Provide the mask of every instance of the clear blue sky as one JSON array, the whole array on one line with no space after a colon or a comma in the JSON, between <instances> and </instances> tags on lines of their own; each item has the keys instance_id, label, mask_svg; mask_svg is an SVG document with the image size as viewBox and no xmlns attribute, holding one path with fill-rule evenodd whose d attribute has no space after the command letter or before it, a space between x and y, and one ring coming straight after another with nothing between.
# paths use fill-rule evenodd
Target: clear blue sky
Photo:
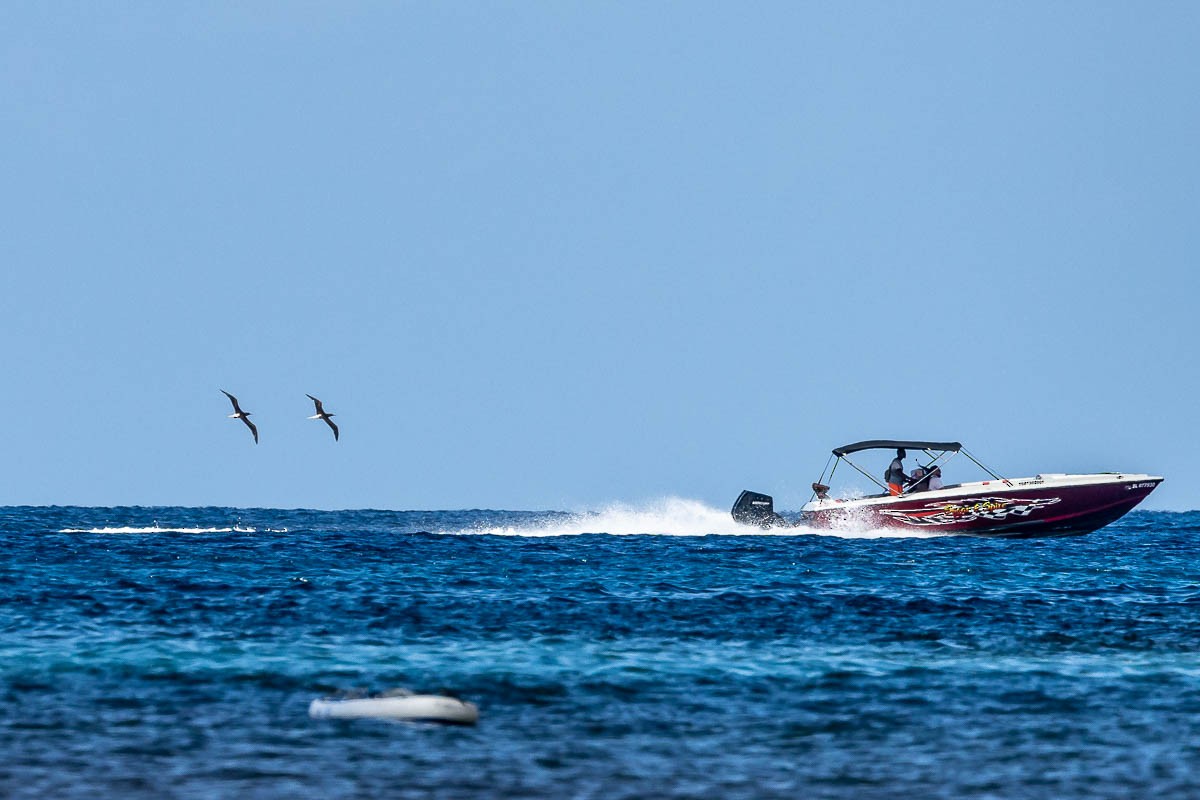
<instances>
[{"instance_id":1,"label":"clear blue sky","mask_svg":"<svg viewBox=\"0 0 1200 800\"><path fill-rule=\"evenodd\" d=\"M196 3L44 4L8 3L0 33L0 330L4 414L0 504L137 504L413 508L578 508L680 495L725 507L743 487L773 492L784 507L797 507L833 446L872 437L957 438L1001 472L1129 470L1167 476L1148 508L1199 508L1197 258L1200 251L1200 6L1188 3ZM256 413L262 444L227 415L224 387ZM344 431L336 446L304 394L322 396Z\"/></svg>"}]
</instances>

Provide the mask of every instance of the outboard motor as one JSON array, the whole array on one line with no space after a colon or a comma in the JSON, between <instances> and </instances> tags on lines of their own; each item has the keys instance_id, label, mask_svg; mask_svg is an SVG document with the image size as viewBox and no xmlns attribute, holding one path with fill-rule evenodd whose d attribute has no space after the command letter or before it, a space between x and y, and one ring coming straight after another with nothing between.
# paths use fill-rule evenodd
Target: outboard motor
<instances>
[{"instance_id":1,"label":"outboard motor","mask_svg":"<svg viewBox=\"0 0 1200 800\"><path fill-rule=\"evenodd\" d=\"M791 523L773 510L773 498L768 495L744 490L737 499L732 509L732 517L738 523L757 526L765 529L775 526L789 527Z\"/></svg>"}]
</instances>

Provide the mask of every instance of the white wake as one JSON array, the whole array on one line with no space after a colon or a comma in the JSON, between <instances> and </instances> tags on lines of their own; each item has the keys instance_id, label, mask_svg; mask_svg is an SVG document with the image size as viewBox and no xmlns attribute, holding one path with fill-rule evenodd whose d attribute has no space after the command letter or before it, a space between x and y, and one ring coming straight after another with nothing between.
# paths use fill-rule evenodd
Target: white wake
<instances>
[{"instance_id":1,"label":"white wake","mask_svg":"<svg viewBox=\"0 0 1200 800\"><path fill-rule=\"evenodd\" d=\"M938 535L927 531L888 529L878 529L850 524L833 529L821 529L806 527L759 529L734 522L729 510L713 508L699 501L670 496L639 507L616 502L599 511L578 512L569 516L512 526L482 526L465 530L443 530L448 534L473 534L530 537L574 536L588 534L688 536L725 535L799 536L810 535L863 539L884 538L925 538Z\"/></svg>"}]
</instances>

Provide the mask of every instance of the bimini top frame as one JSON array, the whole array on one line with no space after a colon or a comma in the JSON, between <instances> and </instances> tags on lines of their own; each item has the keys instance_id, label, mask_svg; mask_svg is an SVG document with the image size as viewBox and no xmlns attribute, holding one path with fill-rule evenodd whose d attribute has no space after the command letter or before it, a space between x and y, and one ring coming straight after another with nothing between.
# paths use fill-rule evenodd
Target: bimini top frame
<instances>
[{"instance_id":1,"label":"bimini top frame","mask_svg":"<svg viewBox=\"0 0 1200 800\"><path fill-rule=\"evenodd\" d=\"M960 452L994 479L1012 485L1008 480L994 472L979 461L958 442L941 442L902 440L867 440L835 448L831 454L837 459L829 473L830 482L839 462L844 461L885 492L889 491L888 486L852 462L846 455L868 450L883 449L911 449L925 452L932 460L926 467L938 466L940 462L944 463ZM818 488L827 489L824 469L820 480L814 484L814 498ZM827 461L826 469L830 468Z\"/></svg>"}]
</instances>

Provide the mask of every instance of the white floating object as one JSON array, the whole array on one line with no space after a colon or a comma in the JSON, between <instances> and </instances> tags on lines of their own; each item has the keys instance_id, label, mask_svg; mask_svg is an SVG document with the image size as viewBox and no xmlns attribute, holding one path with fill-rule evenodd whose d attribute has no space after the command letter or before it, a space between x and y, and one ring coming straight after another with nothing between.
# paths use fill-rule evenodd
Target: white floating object
<instances>
[{"instance_id":1,"label":"white floating object","mask_svg":"<svg viewBox=\"0 0 1200 800\"><path fill-rule=\"evenodd\" d=\"M309 707L309 717L320 719L357 719L368 718L465 725L473 725L478 721L479 713L476 705L455 698L435 695L397 694L387 696L351 699L313 699Z\"/></svg>"}]
</instances>

